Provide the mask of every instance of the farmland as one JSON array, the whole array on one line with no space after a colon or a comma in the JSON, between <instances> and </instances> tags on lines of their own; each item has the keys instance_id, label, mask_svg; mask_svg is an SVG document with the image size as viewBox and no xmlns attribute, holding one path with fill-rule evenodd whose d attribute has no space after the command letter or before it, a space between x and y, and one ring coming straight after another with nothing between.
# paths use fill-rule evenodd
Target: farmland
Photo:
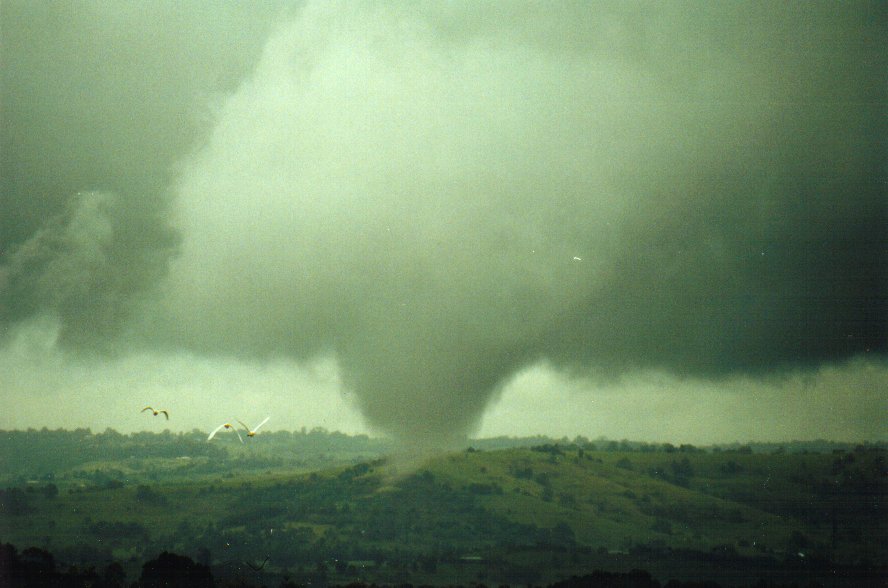
<instances>
[{"instance_id":1,"label":"farmland","mask_svg":"<svg viewBox=\"0 0 888 588\"><path fill-rule=\"evenodd\" d=\"M197 443L198 437L158 435L98 460L88 450L101 435L82 435L81 461L43 473L5 466L0 541L22 547L35 546L53 553L59 561L96 566L119 560L130 578L138 577L141 563L163 551L182 553L211 568L217 577L260 583L270 581L400 584L513 584L546 583L600 569L622 572L643 568L660 580L715 581L728 585L751 585L761 578L790 581L800 576L841 585L842 579L884 571L886 468L884 448L868 446L820 451L752 451L751 447L713 448L550 442L527 446L482 441L469 448L431 457L409 471L388 455L384 442L316 431L314 440L322 450L279 454L285 446L307 441L298 435L257 437L255 445ZM132 436L119 436L111 445L133 443Z\"/></svg>"}]
</instances>

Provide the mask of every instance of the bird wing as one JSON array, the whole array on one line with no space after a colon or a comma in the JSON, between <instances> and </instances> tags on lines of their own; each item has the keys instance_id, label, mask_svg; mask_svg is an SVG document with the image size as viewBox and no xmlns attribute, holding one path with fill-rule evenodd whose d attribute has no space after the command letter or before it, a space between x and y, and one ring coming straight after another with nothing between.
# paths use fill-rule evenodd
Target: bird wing
<instances>
[{"instance_id":1,"label":"bird wing","mask_svg":"<svg viewBox=\"0 0 888 588\"><path fill-rule=\"evenodd\" d=\"M223 425L220 425L209 434L207 441L212 440L215 435L223 428L225 427L225 423L221 424Z\"/></svg>"},{"instance_id":2,"label":"bird wing","mask_svg":"<svg viewBox=\"0 0 888 588\"><path fill-rule=\"evenodd\" d=\"M269 558L269 556L266 556L265 560L263 561L261 565L257 566L252 563L248 561L246 563L255 571L259 571L263 569Z\"/></svg>"},{"instance_id":3,"label":"bird wing","mask_svg":"<svg viewBox=\"0 0 888 588\"><path fill-rule=\"evenodd\" d=\"M141 412L146 412L144 411L149 410L153 411L153 408L149 406L147 406L140 411Z\"/></svg>"},{"instance_id":4,"label":"bird wing","mask_svg":"<svg viewBox=\"0 0 888 588\"><path fill-rule=\"evenodd\" d=\"M244 444L244 441L240 433L237 429L232 427L232 429L237 435L241 443Z\"/></svg>"},{"instance_id":5,"label":"bird wing","mask_svg":"<svg viewBox=\"0 0 888 588\"><path fill-rule=\"evenodd\" d=\"M157 411L164 414L167 421L168 419L169 421L169 416L168 411L164 410Z\"/></svg>"},{"instance_id":6,"label":"bird wing","mask_svg":"<svg viewBox=\"0 0 888 588\"><path fill-rule=\"evenodd\" d=\"M256 426L256 428L252 431L254 432L258 431L260 427L264 425L270 418L271 417L266 417L260 424Z\"/></svg>"},{"instance_id":7,"label":"bird wing","mask_svg":"<svg viewBox=\"0 0 888 588\"><path fill-rule=\"evenodd\" d=\"M239 424L245 429L247 433L250 433L251 431L247 425L238 419L236 419Z\"/></svg>"}]
</instances>

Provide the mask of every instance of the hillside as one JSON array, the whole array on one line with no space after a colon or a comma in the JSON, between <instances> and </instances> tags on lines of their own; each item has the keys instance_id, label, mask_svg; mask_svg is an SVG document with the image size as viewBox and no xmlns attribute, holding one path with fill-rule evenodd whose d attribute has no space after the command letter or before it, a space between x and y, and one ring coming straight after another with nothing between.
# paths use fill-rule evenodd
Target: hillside
<instances>
[{"instance_id":1,"label":"hillside","mask_svg":"<svg viewBox=\"0 0 888 588\"><path fill-rule=\"evenodd\" d=\"M188 480L215 476L234 471L266 471L270 469L282 469L289 472L314 470L373 459L392 451L392 445L388 441L363 435L352 436L317 428L311 430L263 432L262 436L249 444L241 444L234 435L219 435L211 442L207 442L207 432L196 430L185 433L172 433L168 430L159 433L141 432L125 435L111 429L95 434L88 429L64 430L44 430L0 431L0 486L19 485L41 481L77 480L79 484L99 484L112 481L127 483L165 481L178 477Z\"/></svg>"},{"instance_id":2,"label":"hillside","mask_svg":"<svg viewBox=\"0 0 888 588\"><path fill-rule=\"evenodd\" d=\"M551 581L596 569L648 569L657 577L753 584L757 578L793 573L829 576L828 570L880 568L886 565L884 512L886 491L885 451L871 448L826 454L758 454L742 451L595 451L572 445L545 444L531 448L465 451L436 457L409 474L401 473L381 458L307 473L280 468L196 472L192 480L185 473L191 465L166 477L164 467L142 463L156 474L154 481L120 479L127 461L102 463L94 480L72 477L9 488L3 492L0 540L20 546L39 545L68 562L124 561L134 573L139 563L165 549L185 553L224 572L258 574L251 568L263 563L261 572L304 582L321 574L342 582L360 580L382 583L522 583Z\"/></svg>"}]
</instances>

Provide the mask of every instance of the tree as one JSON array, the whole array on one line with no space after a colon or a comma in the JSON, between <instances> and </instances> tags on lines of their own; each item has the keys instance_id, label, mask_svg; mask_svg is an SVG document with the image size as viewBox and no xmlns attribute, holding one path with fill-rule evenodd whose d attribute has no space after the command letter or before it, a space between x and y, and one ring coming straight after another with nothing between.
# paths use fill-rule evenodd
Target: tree
<instances>
[{"instance_id":1,"label":"tree","mask_svg":"<svg viewBox=\"0 0 888 588\"><path fill-rule=\"evenodd\" d=\"M106 588L123 588L126 584L126 573L121 564L115 561L109 564L105 569L102 576L102 586Z\"/></svg>"},{"instance_id":2,"label":"tree","mask_svg":"<svg viewBox=\"0 0 888 588\"><path fill-rule=\"evenodd\" d=\"M210 566L212 562L212 553L206 546L202 546L198 548L196 553L197 561L200 565Z\"/></svg>"},{"instance_id":3,"label":"tree","mask_svg":"<svg viewBox=\"0 0 888 588\"><path fill-rule=\"evenodd\" d=\"M542 500L546 502L551 502L554 497L554 492L551 486L543 486L543 490L541 496Z\"/></svg>"},{"instance_id":4,"label":"tree","mask_svg":"<svg viewBox=\"0 0 888 588\"><path fill-rule=\"evenodd\" d=\"M683 478L691 478L694 474L694 469L689 459L686 457L679 461L672 460L670 466L675 476Z\"/></svg>"},{"instance_id":5,"label":"tree","mask_svg":"<svg viewBox=\"0 0 888 588\"><path fill-rule=\"evenodd\" d=\"M667 520L662 518L657 518L653 524L651 528L654 531L665 534L670 535L672 534L672 527L671 523Z\"/></svg>"},{"instance_id":6,"label":"tree","mask_svg":"<svg viewBox=\"0 0 888 588\"><path fill-rule=\"evenodd\" d=\"M553 544L561 546L571 546L575 544L575 533L571 526L565 522L559 522L556 526L551 529L550 533L551 539Z\"/></svg>"},{"instance_id":7,"label":"tree","mask_svg":"<svg viewBox=\"0 0 888 588\"><path fill-rule=\"evenodd\" d=\"M0 543L0 585L5 586L9 586L13 585L13 579L17 577L20 573L20 564L17 550L12 544Z\"/></svg>"},{"instance_id":8,"label":"tree","mask_svg":"<svg viewBox=\"0 0 888 588\"><path fill-rule=\"evenodd\" d=\"M42 549L34 547L29 547L21 552L18 558L21 571L27 586L53 585L53 581L57 580L55 560L52 554Z\"/></svg>"},{"instance_id":9,"label":"tree","mask_svg":"<svg viewBox=\"0 0 888 588\"><path fill-rule=\"evenodd\" d=\"M0 490L0 513L13 516L26 514L32 512L33 508L28 503L28 499L26 493L19 488L15 487L4 490Z\"/></svg>"},{"instance_id":10,"label":"tree","mask_svg":"<svg viewBox=\"0 0 888 588\"><path fill-rule=\"evenodd\" d=\"M144 503L157 505L161 506L166 504L166 497L152 489L150 486L144 485L138 485L136 491L136 499L139 501Z\"/></svg>"},{"instance_id":11,"label":"tree","mask_svg":"<svg viewBox=\"0 0 888 588\"><path fill-rule=\"evenodd\" d=\"M213 576L208 567L194 562L189 557L163 551L156 559L148 561L143 566L140 582L141 588L190 588L194 587L201 588L212 588L214 584Z\"/></svg>"}]
</instances>

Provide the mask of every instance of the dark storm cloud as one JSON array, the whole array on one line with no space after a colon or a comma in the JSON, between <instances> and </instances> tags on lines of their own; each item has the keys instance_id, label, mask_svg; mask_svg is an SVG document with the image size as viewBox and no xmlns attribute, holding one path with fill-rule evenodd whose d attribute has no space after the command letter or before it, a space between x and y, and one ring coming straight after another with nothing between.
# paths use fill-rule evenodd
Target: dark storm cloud
<instances>
[{"instance_id":1,"label":"dark storm cloud","mask_svg":"<svg viewBox=\"0 0 888 588\"><path fill-rule=\"evenodd\" d=\"M232 90L256 61L269 31L281 14L279 3L266 3L259 8L231 3L180 2L112 3L91 1L51 3L9 0L0 9L2 36L0 154L0 269L5 287L0 306L0 327L49 309L62 315L64 339L96 342L119 328L136 291L150 287L162 273L162 258L170 256L175 239L165 220L174 163L196 145L209 124L209 101L215 93ZM56 283L61 266L73 266L100 250L104 259L79 269L81 284ZM89 227L81 220L92 213L99 235L93 238L81 233ZM78 192L102 192L104 196L79 196ZM94 325L98 313L105 317ZM82 244L86 252L74 251Z\"/></svg>"},{"instance_id":2,"label":"dark storm cloud","mask_svg":"<svg viewBox=\"0 0 888 588\"><path fill-rule=\"evenodd\" d=\"M652 369L705 378L773 373L843 360L858 353L884 359L886 348L886 218L884 144L885 14L880 4L620 3L310 5L271 36L255 69L219 107L210 133L180 167L170 221L181 242L164 228L167 202L160 196L170 164L200 135L178 126L194 80L218 71L201 57L165 86L179 108L160 106L163 96L122 101L107 87L93 98L116 111L104 134L94 132L72 151L66 143L79 133L36 123L30 139L12 139L14 161L35 159L46 142L61 169L88 170L96 178L149 178L120 209L141 201L157 235L127 258L143 289L157 286L157 305L147 312L134 284L122 289L123 308L141 317L129 326L147 342L243 357L334 355L368 420L392 434L433 445L451 442L474 427L490 399L518 370L541 360L571 371L615 376ZM49 308L74 320L80 309L60 310L73 296L46 286L60 269L82 271L86 257L57 248L62 263L24 252L48 250L33 206L23 186L69 185L127 194L127 183L92 186L86 179L4 159L4 165L24 170L9 185L23 211L4 221L18 232L5 273L14 318ZM90 121L90 107L67 112L61 98L35 102L57 120ZM30 70L50 67L23 55L16 86L23 93ZM193 36L207 55L232 30ZM143 108L156 114L136 133L122 121ZM22 98L10 121L25 126L29 113ZM193 54L190 37L173 44L180 53ZM93 47L85 53L100 61L107 52ZM168 276L156 280L174 250ZM130 54L144 60L145 44Z\"/></svg>"},{"instance_id":3,"label":"dark storm cloud","mask_svg":"<svg viewBox=\"0 0 888 588\"><path fill-rule=\"evenodd\" d=\"M5 283L0 301L4 315L11 317L36 316L49 312L60 319L60 340L69 344L109 349L107 344L130 318L132 309L144 300L149 286L158 282L164 275L175 240L173 233L158 219L142 213L111 193L76 193L62 213L52 218L28 240L11 248L7 253L1 276Z\"/></svg>"},{"instance_id":4,"label":"dark storm cloud","mask_svg":"<svg viewBox=\"0 0 888 588\"><path fill-rule=\"evenodd\" d=\"M813 366L859 353L880 353L886 350L886 274L888 267L886 252L886 202L874 153L879 151L874 137L861 143L858 153L842 153L836 161L837 150L798 143L793 161L770 162L754 155L740 163L724 162L718 175L709 173L688 189L697 193L685 206L669 207L655 221L625 233L628 243L619 252L611 284L576 307L545 343L553 357L583 366L590 362L621 370L633 365L653 365L681 373L717 376L735 372L767 372L782 366ZM799 128L776 129L784 146ZM849 182L848 165L867 171ZM848 129L829 129L847 136ZM854 132L864 135L870 133L858 127Z\"/></svg>"}]
</instances>

